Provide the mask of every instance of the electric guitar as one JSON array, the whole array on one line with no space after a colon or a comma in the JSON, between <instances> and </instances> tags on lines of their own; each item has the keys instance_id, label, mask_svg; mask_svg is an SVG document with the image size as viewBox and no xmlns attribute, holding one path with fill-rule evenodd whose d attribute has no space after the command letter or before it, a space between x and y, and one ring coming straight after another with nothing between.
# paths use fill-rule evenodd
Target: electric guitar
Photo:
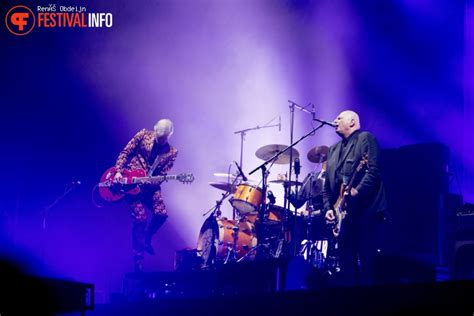
<instances>
[{"instance_id":1,"label":"electric guitar","mask_svg":"<svg viewBox=\"0 0 474 316\"><path fill-rule=\"evenodd\" d=\"M347 214L347 208L346 199L350 194L351 189L353 188L355 179L366 167L368 163L368 157L367 153L365 153L359 163L356 169L352 175L348 184L342 184L341 187L339 196L333 208L335 217L335 221L332 228L333 237L337 238L341 231L341 226L343 220Z\"/></svg>"},{"instance_id":2,"label":"electric guitar","mask_svg":"<svg viewBox=\"0 0 474 316\"><path fill-rule=\"evenodd\" d=\"M98 185L99 196L107 202L115 202L127 195L135 195L141 192L140 185L146 185L161 184L162 182L170 180L177 180L183 183L190 183L194 181L194 177L193 174L187 174L183 173L178 175L147 176L145 169L134 169L132 170L124 169L122 173L123 176L118 183L113 180L116 173L116 167L111 167L103 174Z\"/></svg>"}]
</instances>

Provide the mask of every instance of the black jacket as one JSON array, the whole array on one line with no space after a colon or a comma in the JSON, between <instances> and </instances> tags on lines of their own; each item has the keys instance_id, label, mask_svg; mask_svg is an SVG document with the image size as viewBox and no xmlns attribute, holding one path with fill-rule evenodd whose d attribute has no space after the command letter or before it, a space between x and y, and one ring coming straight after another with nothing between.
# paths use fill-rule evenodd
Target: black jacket
<instances>
[{"instance_id":1,"label":"black jacket","mask_svg":"<svg viewBox=\"0 0 474 316\"><path fill-rule=\"evenodd\" d=\"M380 162L380 148L375 138L371 133L364 131L355 131L349 138L344 150L341 154L344 139L329 148L327 169L323 192L323 199L325 211L332 209L340 193L340 184L336 182L338 172L350 177L355 171L364 154L368 153L368 164L366 170L354 183L354 187L358 190L359 194L353 198L353 205L361 211L372 213L384 212L387 206L384 187L381 179Z\"/></svg>"}]
</instances>

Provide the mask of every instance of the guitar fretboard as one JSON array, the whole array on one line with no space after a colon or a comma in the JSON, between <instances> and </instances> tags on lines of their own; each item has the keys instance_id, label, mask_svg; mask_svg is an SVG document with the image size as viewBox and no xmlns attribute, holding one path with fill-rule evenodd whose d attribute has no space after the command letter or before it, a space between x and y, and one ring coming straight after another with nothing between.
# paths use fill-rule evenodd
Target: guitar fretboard
<instances>
[{"instance_id":1,"label":"guitar fretboard","mask_svg":"<svg viewBox=\"0 0 474 316\"><path fill-rule=\"evenodd\" d=\"M167 180L174 180L178 177L175 175L171 175L167 176L162 176L146 177L142 177L132 178L132 183L138 184L143 183L154 183L161 182Z\"/></svg>"}]
</instances>

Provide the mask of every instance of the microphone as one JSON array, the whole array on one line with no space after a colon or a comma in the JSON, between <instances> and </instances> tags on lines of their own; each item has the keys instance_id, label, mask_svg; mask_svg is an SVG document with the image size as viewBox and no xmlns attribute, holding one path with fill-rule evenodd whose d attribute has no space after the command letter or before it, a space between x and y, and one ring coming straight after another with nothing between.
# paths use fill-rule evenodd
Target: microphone
<instances>
[{"instance_id":1,"label":"microphone","mask_svg":"<svg viewBox=\"0 0 474 316\"><path fill-rule=\"evenodd\" d=\"M313 120L314 120L324 125L328 125L332 127L336 127L336 124L332 122L322 120L314 118Z\"/></svg>"},{"instance_id":2,"label":"microphone","mask_svg":"<svg viewBox=\"0 0 474 316\"><path fill-rule=\"evenodd\" d=\"M299 175L301 170L301 166L299 158L296 158L294 162L294 170L296 175Z\"/></svg>"},{"instance_id":3,"label":"microphone","mask_svg":"<svg viewBox=\"0 0 474 316\"><path fill-rule=\"evenodd\" d=\"M281 131L281 116L279 116L279 131Z\"/></svg>"},{"instance_id":4,"label":"microphone","mask_svg":"<svg viewBox=\"0 0 474 316\"><path fill-rule=\"evenodd\" d=\"M243 181L247 181L248 180L246 176L244 174L242 170L236 161L233 162L236 164L236 165L239 171L239 172L242 177Z\"/></svg>"},{"instance_id":5,"label":"microphone","mask_svg":"<svg viewBox=\"0 0 474 316\"><path fill-rule=\"evenodd\" d=\"M316 105L312 104L312 111L311 112L313 120L317 119L315 117L316 111L315 106Z\"/></svg>"}]
</instances>

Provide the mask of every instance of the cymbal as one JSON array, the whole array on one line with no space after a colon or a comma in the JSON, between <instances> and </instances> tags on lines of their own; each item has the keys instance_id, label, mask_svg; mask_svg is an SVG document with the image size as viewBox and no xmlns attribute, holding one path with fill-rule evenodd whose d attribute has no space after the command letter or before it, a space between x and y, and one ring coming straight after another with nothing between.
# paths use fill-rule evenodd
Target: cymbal
<instances>
[{"instance_id":1,"label":"cymbal","mask_svg":"<svg viewBox=\"0 0 474 316\"><path fill-rule=\"evenodd\" d=\"M256 152L255 155L259 158L263 160L267 160L269 159L282 150L288 147L289 146L283 145L275 144L271 144L259 148ZM298 158L299 158L299 153L296 149L292 148L290 149L289 149L278 157L274 162L276 164L289 164L290 162L290 150L292 153L293 159Z\"/></svg>"},{"instance_id":2,"label":"cymbal","mask_svg":"<svg viewBox=\"0 0 474 316\"><path fill-rule=\"evenodd\" d=\"M236 186L231 184L227 182L209 182L209 186L210 185L215 188L228 192L234 193L236 190Z\"/></svg>"},{"instance_id":3,"label":"cymbal","mask_svg":"<svg viewBox=\"0 0 474 316\"><path fill-rule=\"evenodd\" d=\"M239 182L243 182L242 176L233 174L223 173L216 173L212 174L216 177L223 178L227 181L229 180L231 181L235 181L233 180L237 178L242 181ZM255 179L248 177L247 178L247 182L257 182Z\"/></svg>"},{"instance_id":4,"label":"cymbal","mask_svg":"<svg viewBox=\"0 0 474 316\"><path fill-rule=\"evenodd\" d=\"M329 149L328 147L323 145L324 146L319 146L315 147L308 152L307 156L308 160L314 163L321 163L327 160L328 153Z\"/></svg>"},{"instance_id":5,"label":"cymbal","mask_svg":"<svg viewBox=\"0 0 474 316\"><path fill-rule=\"evenodd\" d=\"M228 178L235 179L233 178L239 177L234 174L222 173L214 173L213 175L217 177Z\"/></svg>"},{"instance_id":6,"label":"cymbal","mask_svg":"<svg viewBox=\"0 0 474 316\"><path fill-rule=\"evenodd\" d=\"M286 186L302 185L302 182L291 180L293 181L285 180L270 180L269 183L281 183L285 185Z\"/></svg>"}]
</instances>

